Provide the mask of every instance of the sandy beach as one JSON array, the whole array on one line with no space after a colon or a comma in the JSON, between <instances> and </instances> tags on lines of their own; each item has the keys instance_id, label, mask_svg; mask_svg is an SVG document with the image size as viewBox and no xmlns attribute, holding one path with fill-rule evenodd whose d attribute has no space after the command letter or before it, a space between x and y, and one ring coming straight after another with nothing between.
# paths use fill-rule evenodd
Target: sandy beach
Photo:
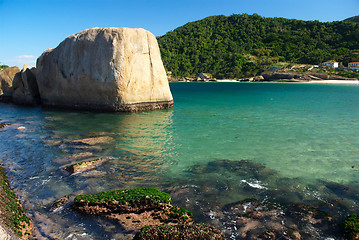
<instances>
[{"instance_id":1,"label":"sandy beach","mask_svg":"<svg viewBox=\"0 0 359 240\"><path fill-rule=\"evenodd\" d=\"M333 84L359 84L359 80L319 80L317 81L310 81L307 83L316 83Z\"/></svg>"}]
</instances>

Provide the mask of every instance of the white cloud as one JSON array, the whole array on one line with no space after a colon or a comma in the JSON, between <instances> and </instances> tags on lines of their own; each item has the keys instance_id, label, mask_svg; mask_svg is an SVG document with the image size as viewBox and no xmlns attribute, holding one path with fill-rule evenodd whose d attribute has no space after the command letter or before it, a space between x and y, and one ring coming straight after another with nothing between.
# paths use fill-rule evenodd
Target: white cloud
<instances>
[{"instance_id":1,"label":"white cloud","mask_svg":"<svg viewBox=\"0 0 359 240\"><path fill-rule=\"evenodd\" d=\"M16 57L19 59L32 59L36 58L36 56L30 55L23 55Z\"/></svg>"},{"instance_id":2,"label":"white cloud","mask_svg":"<svg viewBox=\"0 0 359 240\"><path fill-rule=\"evenodd\" d=\"M14 63L16 65L20 68L22 68L24 64L28 65L28 67L35 67L36 65L36 63L37 57L32 55L20 55L15 58Z\"/></svg>"}]
</instances>

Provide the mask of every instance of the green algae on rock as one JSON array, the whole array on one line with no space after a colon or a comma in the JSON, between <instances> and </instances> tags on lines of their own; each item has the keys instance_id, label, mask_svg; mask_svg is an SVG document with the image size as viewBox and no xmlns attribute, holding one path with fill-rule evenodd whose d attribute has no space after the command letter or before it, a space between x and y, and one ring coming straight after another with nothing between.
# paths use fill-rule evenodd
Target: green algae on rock
<instances>
[{"instance_id":1,"label":"green algae on rock","mask_svg":"<svg viewBox=\"0 0 359 240\"><path fill-rule=\"evenodd\" d=\"M135 189L114 190L90 195L80 195L75 198L73 208L79 211L87 214L100 215L116 221L122 225L127 231L137 231L143 227L149 225L159 225L165 223L171 224L188 223L193 221L193 216L191 212L182 208L172 205L171 199L170 195L154 188L137 188Z\"/></svg>"},{"instance_id":2,"label":"green algae on rock","mask_svg":"<svg viewBox=\"0 0 359 240\"><path fill-rule=\"evenodd\" d=\"M350 239L350 240L354 239L358 239L359 235L359 215L355 214L352 214L342 223L341 228L342 232L346 239Z\"/></svg>"},{"instance_id":3,"label":"green algae on rock","mask_svg":"<svg viewBox=\"0 0 359 240\"><path fill-rule=\"evenodd\" d=\"M99 203L106 203L115 202L120 205L127 204L125 205L135 206L143 201L147 202L151 202L157 205L161 203L166 204L171 202L169 194L165 193L154 188L136 188L138 189L133 189L115 190L103 192L96 194L84 195L80 195L75 198L75 204L84 203L92 203L90 204Z\"/></svg>"},{"instance_id":4,"label":"green algae on rock","mask_svg":"<svg viewBox=\"0 0 359 240\"><path fill-rule=\"evenodd\" d=\"M147 226L138 231L133 239L136 240L164 240L181 239L185 239L189 240L193 239L200 240L224 240L225 238L224 234L218 229L210 225L206 224L179 224L177 225L160 225L156 226L152 225L151 226Z\"/></svg>"},{"instance_id":5,"label":"green algae on rock","mask_svg":"<svg viewBox=\"0 0 359 240\"><path fill-rule=\"evenodd\" d=\"M25 212L15 194L10 187L9 181L5 173L5 171L0 165L0 221L7 227L12 231L19 237L22 239L28 239L32 232L32 225L30 219L26 216Z\"/></svg>"}]
</instances>

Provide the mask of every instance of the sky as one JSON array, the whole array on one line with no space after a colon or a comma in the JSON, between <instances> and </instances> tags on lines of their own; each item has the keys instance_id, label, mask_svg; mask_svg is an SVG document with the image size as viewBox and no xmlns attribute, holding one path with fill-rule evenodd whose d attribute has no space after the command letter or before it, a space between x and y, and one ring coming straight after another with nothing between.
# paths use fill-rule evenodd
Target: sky
<instances>
[{"instance_id":1,"label":"sky","mask_svg":"<svg viewBox=\"0 0 359 240\"><path fill-rule=\"evenodd\" d=\"M344 1L332 0L220 0L116 0L0 0L0 63L21 68L26 64L30 67L36 66L36 60L47 48L54 48L68 36L92 27L119 27L142 28L150 31L156 36L160 36L187 23L215 15L250 14L256 13L264 17L280 17L303 20L318 20L323 22L340 21L359 14L359 0L348 0Z\"/></svg>"}]
</instances>

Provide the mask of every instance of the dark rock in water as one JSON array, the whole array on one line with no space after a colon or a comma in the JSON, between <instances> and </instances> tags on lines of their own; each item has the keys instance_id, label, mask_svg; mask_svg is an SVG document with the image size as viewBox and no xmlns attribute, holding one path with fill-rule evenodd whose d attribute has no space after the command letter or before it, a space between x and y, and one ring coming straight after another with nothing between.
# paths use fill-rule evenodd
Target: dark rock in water
<instances>
[{"instance_id":1,"label":"dark rock in water","mask_svg":"<svg viewBox=\"0 0 359 240\"><path fill-rule=\"evenodd\" d=\"M84 160L80 162L74 163L67 166L62 167L62 169L70 174L76 173L80 173L95 168L99 166L105 162L109 160L110 159L105 157L103 158L93 158Z\"/></svg>"},{"instance_id":2,"label":"dark rock in water","mask_svg":"<svg viewBox=\"0 0 359 240\"><path fill-rule=\"evenodd\" d=\"M87 214L104 216L105 217L117 221L126 231L137 231L143 227L149 225L160 225L164 223L169 224L189 223L193 221L193 217L191 212L179 207L172 205L169 194L165 193L153 188L140 188L136 189L129 189L109 191L91 195L80 195L75 198L73 208L79 211Z\"/></svg>"},{"instance_id":3,"label":"dark rock in water","mask_svg":"<svg viewBox=\"0 0 359 240\"><path fill-rule=\"evenodd\" d=\"M229 204L221 208L225 217L219 220L223 222L225 228L230 230L230 234L236 239L309 239L317 239L326 235L339 236L337 225L330 215L316 208L302 204L296 204L287 206L273 202L266 201L260 202L253 200L245 200L237 203Z\"/></svg>"},{"instance_id":4,"label":"dark rock in water","mask_svg":"<svg viewBox=\"0 0 359 240\"><path fill-rule=\"evenodd\" d=\"M267 168L262 164L257 163L247 160L234 161L225 159L220 159L208 163L207 165L196 165L192 166L189 170L190 173L208 173L231 172L231 174L235 174L237 176L242 176L248 178L246 179L252 178L258 180L262 178L268 178L269 176L276 175L277 171Z\"/></svg>"},{"instance_id":5,"label":"dark rock in water","mask_svg":"<svg viewBox=\"0 0 359 240\"><path fill-rule=\"evenodd\" d=\"M109 143L115 140L111 137L107 136L100 136L102 137L84 138L86 139L73 140L72 143L81 145L81 144L85 145L89 145L91 146L101 144Z\"/></svg>"},{"instance_id":6,"label":"dark rock in water","mask_svg":"<svg viewBox=\"0 0 359 240\"><path fill-rule=\"evenodd\" d=\"M11 124L4 123L0 123L0 129L5 128L3 127L7 126Z\"/></svg>"},{"instance_id":7,"label":"dark rock in water","mask_svg":"<svg viewBox=\"0 0 359 240\"><path fill-rule=\"evenodd\" d=\"M355 188L348 185L346 185L334 182L326 182L322 181L320 182L324 184L324 186L335 194L340 197L357 198L359 197L359 191Z\"/></svg>"},{"instance_id":8,"label":"dark rock in water","mask_svg":"<svg viewBox=\"0 0 359 240\"><path fill-rule=\"evenodd\" d=\"M63 207L67 204L68 204L70 200L69 201L69 196L65 196L59 199L50 207L50 211L53 212L54 212Z\"/></svg>"},{"instance_id":9,"label":"dark rock in water","mask_svg":"<svg viewBox=\"0 0 359 240\"><path fill-rule=\"evenodd\" d=\"M172 226L171 225L151 226L147 226L143 228L135 234L134 240L169 240L176 239L197 240L225 240L224 234L218 229L212 226L205 224L194 224L190 225L186 224L181 224Z\"/></svg>"}]
</instances>

